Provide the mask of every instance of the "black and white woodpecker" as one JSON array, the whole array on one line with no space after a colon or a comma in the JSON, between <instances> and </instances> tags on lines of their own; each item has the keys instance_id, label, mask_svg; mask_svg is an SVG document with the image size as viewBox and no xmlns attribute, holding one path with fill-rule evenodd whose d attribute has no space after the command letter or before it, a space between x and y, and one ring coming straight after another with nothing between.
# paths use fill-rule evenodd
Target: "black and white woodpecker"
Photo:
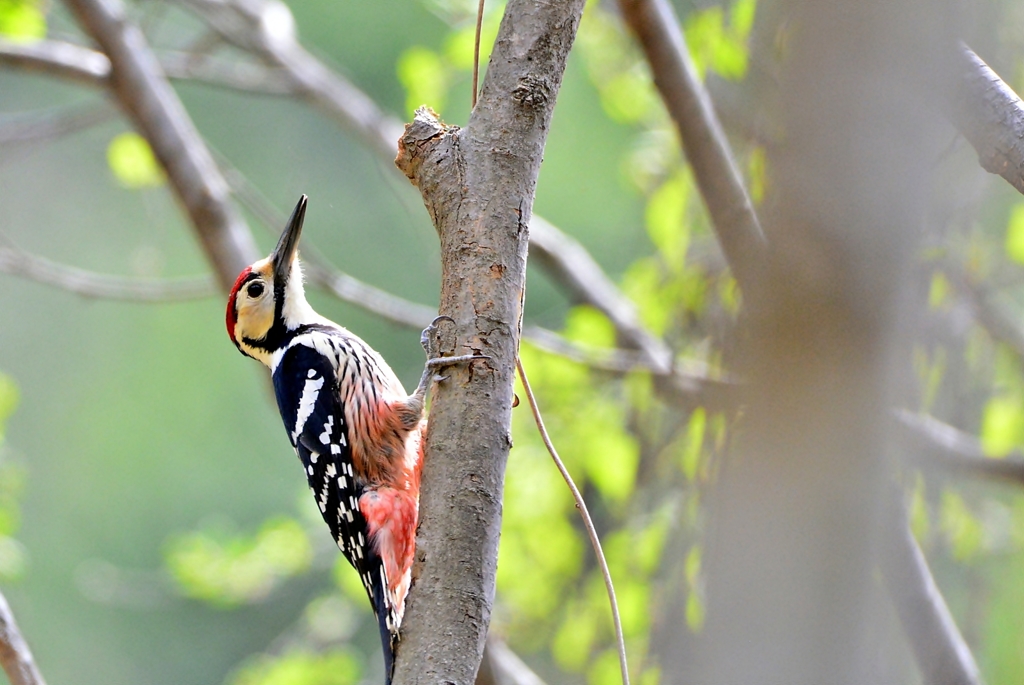
<instances>
[{"instance_id":1,"label":"black and white woodpecker","mask_svg":"<svg viewBox=\"0 0 1024 685\"><path fill-rule=\"evenodd\" d=\"M273 253L243 270L234 284L227 304L226 325L232 341L242 353L263 363L270 369L278 405L289 439L303 465L310 489L337 545L359 574L375 612L383 645L386 680L390 684L396 642L404 611L414 553L425 429L424 410L426 393L438 367L489 359L478 354L428 359L418 387L410 396L383 358L355 334L316 313L306 301L297 249L307 203L306 195L301 196ZM426 350L433 323L421 339Z\"/></svg>"}]
</instances>

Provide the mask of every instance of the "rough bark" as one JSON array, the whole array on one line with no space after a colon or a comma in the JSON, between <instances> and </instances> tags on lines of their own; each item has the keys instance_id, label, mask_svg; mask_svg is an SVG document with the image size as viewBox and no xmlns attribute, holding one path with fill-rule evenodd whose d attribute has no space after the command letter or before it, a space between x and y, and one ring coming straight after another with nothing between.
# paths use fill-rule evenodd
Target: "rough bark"
<instances>
[{"instance_id":1,"label":"rough bark","mask_svg":"<svg viewBox=\"0 0 1024 685\"><path fill-rule=\"evenodd\" d=\"M395 668L395 685L414 683L471 684L479 667L493 602L504 473L509 448L513 377L520 333L529 227L535 187L555 101L583 7L583 0L549 3L536 0L512 0L506 7L480 96L465 130L443 125L430 111L421 110L402 136L397 164L419 189L440 237L443 269L440 311L456 321L456 353L475 351L489 356L491 360L449 370L449 380L437 386L432 407L422 487L417 557Z\"/></svg>"},{"instance_id":2,"label":"rough bark","mask_svg":"<svg viewBox=\"0 0 1024 685\"><path fill-rule=\"evenodd\" d=\"M255 242L248 228L230 201L228 186L178 97L164 76L140 29L126 19L124 6L117 0L66 0L82 27L93 37L111 63L109 81L112 92L125 112L148 141L155 155L167 173L172 188L191 219L204 250L213 265L219 283L224 290L229 290L239 272L258 257Z\"/></svg>"}]
</instances>

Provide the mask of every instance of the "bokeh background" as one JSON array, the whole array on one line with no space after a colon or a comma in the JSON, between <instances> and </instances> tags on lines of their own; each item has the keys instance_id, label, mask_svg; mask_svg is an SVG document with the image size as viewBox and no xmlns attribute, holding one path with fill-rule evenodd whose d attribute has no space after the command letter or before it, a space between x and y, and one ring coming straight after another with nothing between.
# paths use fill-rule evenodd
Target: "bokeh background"
<instances>
[{"instance_id":1,"label":"bokeh background","mask_svg":"<svg viewBox=\"0 0 1024 685\"><path fill-rule=\"evenodd\" d=\"M0 274L0 414L4 418L0 474L0 580L49 682L81 685L380 682L379 643L368 608L315 511L278 417L263 367L239 355L225 335L221 295L184 303L148 304L87 299L22 277ZM609 2L594 1L587 10L559 97L534 210L582 242L692 369L716 372L740 304L645 66ZM635 676L644 685L656 684L658 631L699 631L704 618L701 591L702 502L728 431L728 418L699 408L683 414L660 403L646 373L607 374L527 346L522 351L564 456L592 502L618 584ZM117 116L72 134L13 141L2 134L31 121L104 105L103 93L41 74L0 67L0 240L39 256L99 273L163 279L209 272L184 216ZM360 140L301 102L179 81L176 88L206 141L284 215L302 192L311 196L305 234L337 268L397 295L434 307L439 283L438 242L416 191ZM1024 445L1024 384L1019 356L965 314L965 295L948 271L993 286L988 295L1019 320L1024 289L1024 203L1011 187L979 170L970 147L950 131L950 151L936 163L936 211L921 266L930 316L955 324L914 347L915 385L907 402L979 436L993 456ZM516 411L494 629L549 682L616 683L617 671L603 590L570 501L521 407ZM297 0L290 4L304 45L371 95L384 109L408 120L415 105L429 104L451 123L466 122L474 3L457 0ZM990 684L1017 683L1024 670L1024 502L1013 489L919 475L911 486L915 530ZM676 1L693 55L716 93L751 95L765 79L749 51L757 17L754 0L718 3ZM615 345L613 330L598 312L573 305L543 273L530 270L525 320L597 349ZM411 387L423 367L418 334L316 291L313 306L371 342ZM972 45L1013 85L1024 86L1024 16L1016 3L992 0L977 8ZM0 0L0 33L15 41L39 36L85 43L63 5L33 0ZM759 201L768 183L757 100L732 99L722 111L752 195ZM201 21L173 3L146 1L129 8L159 50L187 46L202 35ZM246 214L268 252L280 228ZM493 39L501 6L491 2L483 33Z\"/></svg>"}]
</instances>

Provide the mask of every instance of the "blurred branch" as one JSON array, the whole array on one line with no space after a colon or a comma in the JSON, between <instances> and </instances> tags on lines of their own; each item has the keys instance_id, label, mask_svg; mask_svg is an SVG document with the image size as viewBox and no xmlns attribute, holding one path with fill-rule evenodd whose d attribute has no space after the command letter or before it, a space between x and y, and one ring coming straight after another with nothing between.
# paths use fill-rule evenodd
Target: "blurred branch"
<instances>
[{"instance_id":1,"label":"blurred branch","mask_svg":"<svg viewBox=\"0 0 1024 685\"><path fill-rule=\"evenodd\" d=\"M1014 91L979 57L966 45L960 44L957 58L958 80L948 104L950 116L954 124L975 149L981 166L988 172L999 175L1020 192L1024 194L1024 104Z\"/></svg>"},{"instance_id":2,"label":"blurred branch","mask_svg":"<svg viewBox=\"0 0 1024 685\"><path fill-rule=\"evenodd\" d=\"M474 685L545 685L544 681L517 655L501 640L490 634L487 639L482 662Z\"/></svg>"},{"instance_id":3,"label":"blurred branch","mask_svg":"<svg viewBox=\"0 0 1024 685\"><path fill-rule=\"evenodd\" d=\"M911 531L902 492L897 486L891 486L890 491L881 558L881 566L886 586L916 660L924 685L982 685L979 669L969 648L958 629L928 567L927 562Z\"/></svg>"},{"instance_id":4,"label":"blurred branch","mask_svg":"<svg viewBox=\"0 0 1024 685\"><path fill-rule=\"evenodd\" d=\"M221 287L227 291L242 268L257 259L257 249L251 233L241 217L230 203L228 187L182 104L165 78L141 31L127 20L121 0L66 0L82 27L95 39L111 62L110 86L121 106L147 140L164 169L175 192L191 219L202 246L213 266Z\"/></svg>"},{"instance_id":5,"label":"blurred branch","mask_svg":"<svg viewBox=\"0 0 1024 685\"><path fill-rule=\"evenodd\" d=\"M18 276L66 290L85 297L146 302L195 300L210 297L215 291L213 278L203 277L180 279L138 279L100 274L54 262L11 246L0 247L0 272Z\"/></svg>"},{"instance_id":6,"label":"blurred branch","mask_svg":"<svg viewBox=\"0 0 1024 685\"><path fill-rule=\"evenodd\" d=\"M623 16L645 53L657 88L679 134L683 149L711 218L718 240L735 277L745 292L751 294L766 247L764 235L733 159L725 135L717 118L710 98L698 76L674 11L667 0L619 0Z\"/></svg>"},{"instance_id":7,"label":"blurred branch","mask_svg":"<svg viewBox=\"0 0 1024 685\"><path fill-rule=\"evenodd\" d=\"M110 120L118 115L117 110L104 103L66 110L28 113L17 118L0 123L0 146L13 146L54 139L90 128Z\"/></svg>"},{"instance_id":8,"label":"blurred branch","mask_svg":"<svg viewBox=\"0 0 1024 685\"><path fill-rule=\"evenodd\" d=\"M161 52L158 57L161 66L167 77L173 80L186 80L198 82L213 86L225 87L244 92L272 95L292 95L296 93L293 81L281 70L241 61L214 58L185 52Z\"/></svg>"},{"instance_id":9,"label":"blurred branch","mask_svg":"<svg viewBox=\"0 0 1024 685\"><path fill-rule=\"evenodd\" d=\"M30 650L20 631L10 607L4 595L0 592L0 664L12 685L45 685L45 681L38 669Z\"/></svg>"},{"instance_id":10,"label":"blurred branch","mask_svg":"<svg viewBox=\"0 0 1024 685\"><path fill-rule=\"evenodd\" d=\"M989 334L993 339L1006 345L1019 359L1024 360L1024 331L1015 322L1012 316L994 301L986 288L974 281L961 271L947 268L945 272L956 287L965 295L975 319Z\"/></svg>"},{"instance_id":11,"label":"blurred branch","mask_svg":"<svg viewBox=\"0 0 1024 685\"><path fill-rule=\"evenodd\" d=\"M47 75L67 79L91 86L104 86L110 72L110 61L105 55L94 50L62 41L42 40L31 42L17 42L0 37L0 64L21 68Z\"/></svg>"},{"instance_id":12,"label":"blurred branch","mask_svg":"<svg viewBox=\"0 0 1024 685\"><path fill-rule=\"evenodd\" d=\"M372 99L353 84L330 69L304 49L296 39L294 20L286 5L275 0L183 0L229 42L256 55L280 70L281 74L290 80L294 93L308 100L331 115L344 126L363 138L374 150L392 160L397 152L397 141L402 133L402 122L385 114Z\"/></svg>"},{"instance_id":13,"label":"blurred branch","mask_svg":"<svg viewBox=\"0 0 1024 685\"><path fill-rule=\"evenodd\" d=\"M616 286L581 244L540 217L534 216L530 223L530 256L536 258L552 277L556 281L578 301L591 305L606 315L627 347L634 347L639 350L644 360L656 373L665 374L672 369L672 351L659 339L643 327L636 307Z\"/></svg>"},{"instance_id":14,"label":"blurred branch","mask_svg":"<svg viewBox=\"0 0 1024 685\"><path fill-rule=\"evenodd\" d=\"M986 454L977 438L931 416L900 410L894 414L907 446L909 458L920 468L933 468L937 466L951 472L974 477L982 477L1024 485L1024 452L1017 449L1000 458L992 458Z\"/></svg>"}]
</instances>

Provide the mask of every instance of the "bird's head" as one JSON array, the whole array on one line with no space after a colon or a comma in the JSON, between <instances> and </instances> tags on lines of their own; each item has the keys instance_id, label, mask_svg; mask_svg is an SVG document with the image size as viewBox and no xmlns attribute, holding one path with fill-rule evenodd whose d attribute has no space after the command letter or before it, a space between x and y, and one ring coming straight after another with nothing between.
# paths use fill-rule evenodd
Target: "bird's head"
<instances>
[{"instance_id":1,"label":"bird's head","mask_svg":"<svg viewBox=\"0 0 1024 685\"><path fill-rule=\"evenodd\" d=\"M302 194L274 250L267 258L257 261L240 273L232 289L227 303L226 323L229 336L241 352L270 366L273 353L284 344L287 332L319 318L307 303L304 293L302 274L297 251L308 197Z\"/></svg>"}]
</instances>

